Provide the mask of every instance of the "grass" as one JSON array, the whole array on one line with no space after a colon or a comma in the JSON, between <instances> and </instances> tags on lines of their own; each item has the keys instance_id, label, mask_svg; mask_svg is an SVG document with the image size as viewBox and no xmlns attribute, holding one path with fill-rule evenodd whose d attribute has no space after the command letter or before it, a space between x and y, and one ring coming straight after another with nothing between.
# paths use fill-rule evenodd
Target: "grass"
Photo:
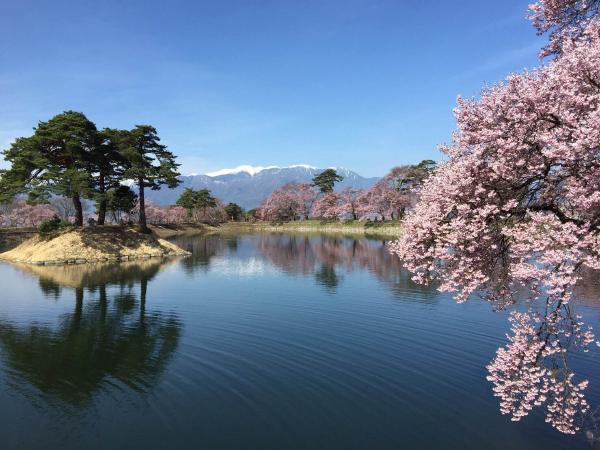
<instances>
[{"instance_id":1,"label":"grass","mask_svg":"<svg viewBox=\"0 0 600 450\"><path fill-rule=\"evenodd\" d=\"M398 237L401 233L401 225L398 221L378 222L350 221L335 221L305 220L282 223L260 222L230 222L221 226L218 231L245 232L257 231L264 232L305 233L322 233L360 235L378 236L385 237Z\"/></svg>"}]
</instances>

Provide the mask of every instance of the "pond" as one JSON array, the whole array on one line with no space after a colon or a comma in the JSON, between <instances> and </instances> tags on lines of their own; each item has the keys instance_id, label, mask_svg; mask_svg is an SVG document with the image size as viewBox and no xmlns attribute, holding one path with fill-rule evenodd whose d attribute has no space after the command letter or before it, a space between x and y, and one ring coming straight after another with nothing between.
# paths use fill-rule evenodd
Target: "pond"
<instances>
[{"instance_id":1,"label":"pond","mask_svg":"<svg viewBox=\"0 0 600 450\"><path fill-rule=\"evenodd\" d=\"M506 340L507 312L494 313L487 303L475 299L461 305L432 288L415 285L383 241L336 237L262 234L233 236L221 235L180 238L175 241L192 252L191 257L169 260L148 260L111 265L53 267L0 265L0 441L3 449L398 449L530 449L591 448L583 433L565 437L544 423L542 414L536 412L516 424L500 414L485 367ZM576 373L591 380L586 394L592 407L600 405L600 353L596 347L586 354L572 355ZM599 331L600 306L594 289L584 290L578 311Z\"/></svg>"}]
</instances>

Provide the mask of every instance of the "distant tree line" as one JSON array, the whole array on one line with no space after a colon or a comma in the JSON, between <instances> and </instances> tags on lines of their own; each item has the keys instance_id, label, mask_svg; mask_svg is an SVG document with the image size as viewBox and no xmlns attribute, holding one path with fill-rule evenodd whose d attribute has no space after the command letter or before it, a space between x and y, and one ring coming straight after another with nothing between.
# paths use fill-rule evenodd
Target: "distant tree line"
<instances>
[{"instance_id":1,"label":"distant tree line","mask_svg":"<svg viewBox=\"0 0 600 450\"><path fill-rule=\"evenodd\" d=\"M348 188L338 192L334 191L335 184L344 179L334 168L327 169L314 177L311 183L289 183L275 190L259 207L256 214L260 219L283 222L309 218L334 219L399 220L403 218L407 210L415 204L421 185L436 168L436 162L429 160L425 160L415 165L407 165L396 167L370 188L363 190Z\"/></svg>"},{"instance_id":2,"label":"distant tree line","mask_svg":"<svg viewBox=\"0 0 600 450\"><path fill-rule=\"evenodd\" d=\"M100 225L136 221L145 232L149 223L158 224L192 222L217 223L226 221L257 220L289 221L312 217L324 219L401 219L414 201L422 182L435 168L434 161L424 161L416 165L397 167L368 190L346 189L340 192L334 191L334 186L344 178L331 167L314 176L312 183L289 183L277 189L255 210L245 211L235 203L224 204L207 189L185 189L174 206L163 207L148 203L145 198L146 189L157 190L164 186L175 189L181 182L175 155L162 144L155 128L149 125L137 125L129 130L109 128L99 129L82 112L66 111L34 127L32 135L18 138L2 153L11 168L0 171L0 226L39 226L42 222L55 218L80 226L84 225L84 214L92 203L96 209L95 218L89 219Z\"/></svg>"}]
</instances>

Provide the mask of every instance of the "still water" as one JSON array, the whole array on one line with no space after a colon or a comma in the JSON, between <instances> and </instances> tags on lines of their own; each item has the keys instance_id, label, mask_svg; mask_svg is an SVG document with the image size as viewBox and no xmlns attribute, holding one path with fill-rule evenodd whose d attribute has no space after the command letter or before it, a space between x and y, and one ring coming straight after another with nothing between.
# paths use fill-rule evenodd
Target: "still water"
<instances>
[{"instance_id":1,"label":"still water","mask_svg":"<svg viewBox=\"0 0 600 450\"><path fill-rule=\"evenodd\" d=\"M591 448L584 436L566 437L548 427L537 413L516 424L500 414L484 368L505 341L507 313L493 313L489 305L476 300L458 306L449 296L415 284L379 240L277 235L211 236L176 240L194 254L183 259L75 267L20 267L0 263L0 448L7 449L532 449ZM600 404L600 352L596 348L584 355L573 355L575 373L590 379L587 395L593 408ZM600 306L585 289L579 311L599 331Z\"/></svg>"}]
</instances>

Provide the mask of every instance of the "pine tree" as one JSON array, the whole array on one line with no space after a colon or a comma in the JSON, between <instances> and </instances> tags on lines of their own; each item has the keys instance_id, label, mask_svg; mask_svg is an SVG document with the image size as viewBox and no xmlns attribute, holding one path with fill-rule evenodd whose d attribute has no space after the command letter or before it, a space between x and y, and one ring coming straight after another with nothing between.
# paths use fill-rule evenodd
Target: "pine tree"
<instances>
[{"instance_id":1,"label":"pine tree","mask_svg":"<svg viewBox=\"0 0 600 450\"><path fill-rule=\"evenodd\" d=\"M83 226L83 211L81 199L90 195L91 189L91 176L89 170L89 162L97 141L97 128L81 112L66 111L45 122L39 122L32 136L19 138L3 153L5 160L11 164L11 168L1 172L0 189L2 200L6 200L21 192L29 192L29 203L44 203L48 201L50 194L67 196L72 199L75 210L75 225Z\"/></svg>"},{"instance_id":2,"label":"pine tree","mask_svg":"<svg viewBox=\"0 0 600 450\"><path fill-rule=\"evenodd\" d=\"M175 155L167 149L167 147L161 144L155 128L149 125L138 125L130 131L122 133L120 141L120 153L126 160L128 166L123 175L125 179L132 179L138 185L139 224L142 231L148 231L145 210L145 187L157 191L161 186L166 184L169 188L174 188L180 184L178 168L179 164L175 163Z\"/></svg>"}]
</instances>

